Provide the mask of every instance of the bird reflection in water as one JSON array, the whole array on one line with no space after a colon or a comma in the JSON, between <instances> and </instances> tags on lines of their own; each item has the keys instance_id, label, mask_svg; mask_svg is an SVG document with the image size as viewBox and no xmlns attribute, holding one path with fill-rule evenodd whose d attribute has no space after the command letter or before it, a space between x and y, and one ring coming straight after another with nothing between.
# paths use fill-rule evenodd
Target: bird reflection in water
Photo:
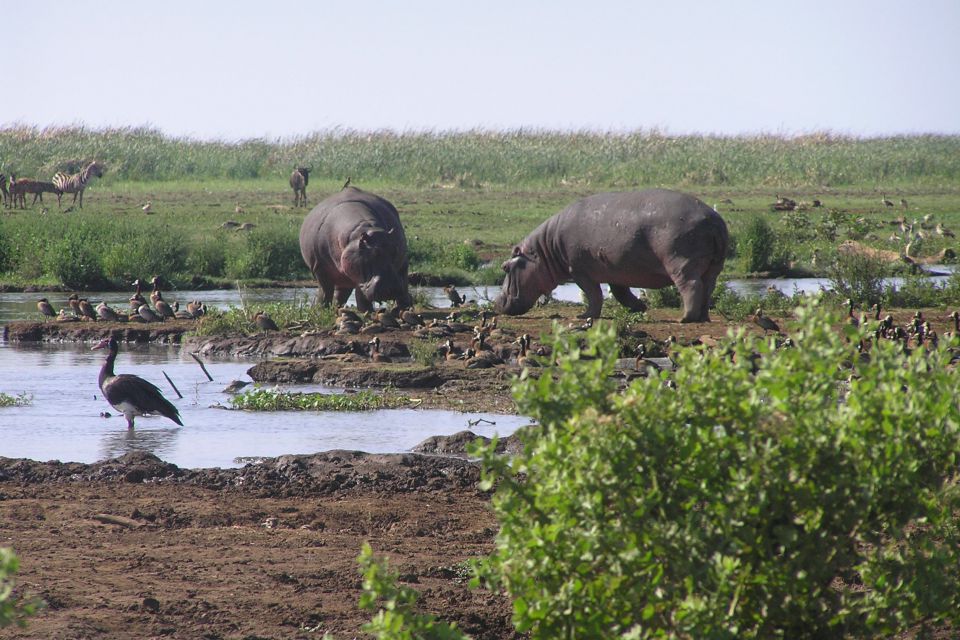
<instances>
[{"instance_id":1,"label":"bird reflection in water","mask_svg":"<svg viewBox=\"0 0 960 640\"><path fill-rule=\"evenodd\" d=\"M126 429L112 431L104 435L101 447L101 459L116 458L128 453L141 451L151 453L162 459L168 456L174 449L177 436L180 430L176 428L161 428L157 429L134 430Z\"/></svg>"}]
</instances>

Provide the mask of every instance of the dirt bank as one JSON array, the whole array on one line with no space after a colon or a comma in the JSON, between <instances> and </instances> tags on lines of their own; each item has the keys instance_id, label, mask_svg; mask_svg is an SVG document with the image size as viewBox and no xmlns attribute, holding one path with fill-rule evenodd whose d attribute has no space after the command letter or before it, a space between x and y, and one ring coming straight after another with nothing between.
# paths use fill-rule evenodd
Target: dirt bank
<instances>
[{"instance_id":1,"label":"dirt bank","mask_svg":"<svg viewBox=\"0 0 960 640\"><path fill-rule=\"evenodd\" d=\"M496 529L487 494L477 490L478 468L462 459L410 454L386 456L337 451L309 456L285 456L239 469L183 470L142 453L92 465L45 463L0 458L0 520L4 523L0 545L14 547L22 560L18 592L43 598L48 604L25 631L5 630L0 636L14 638L316 638L329 631L339 638L355 638L367 617L355 606L361 589L355 559L364 540L400 570L403 582L421 591L423 609L457 622L476 638L513 638L509 600L499 595L467 588L464 561L490 552Z\"/></svg>"}]
</instances>

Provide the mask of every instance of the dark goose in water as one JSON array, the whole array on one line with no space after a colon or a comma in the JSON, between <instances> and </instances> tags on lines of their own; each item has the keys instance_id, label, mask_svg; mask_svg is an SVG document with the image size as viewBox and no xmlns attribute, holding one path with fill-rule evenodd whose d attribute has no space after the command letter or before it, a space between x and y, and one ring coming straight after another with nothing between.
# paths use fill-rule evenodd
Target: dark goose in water
<instances>
[{"instance_id":1,"label":"dark goose in water","mask_svg":"<svg viewBox=\"0 0 960 640\"><path fill-rule=\"evenodd\" d=\"M109 352L99 374L99 386L106 400L118 411L123 413L126 418L128 429L134 429L134 418L139 415L158 414L168 418L177 424L183 426L178 410L171 402L166 399L155 385L133 374L114 374L114 364L118 350L118 342L113 336L102 341L93 347L94 350L108 348Z\"/></svg>"}]
</instances>

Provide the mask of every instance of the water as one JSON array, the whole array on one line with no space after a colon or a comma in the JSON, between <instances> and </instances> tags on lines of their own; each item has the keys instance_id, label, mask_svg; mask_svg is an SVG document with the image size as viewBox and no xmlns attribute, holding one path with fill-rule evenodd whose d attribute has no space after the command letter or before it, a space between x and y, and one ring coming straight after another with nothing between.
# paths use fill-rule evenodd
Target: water
<instances>
[{"instance_id":1,"label":"water","mask_svg":"<svg viewBox=\"0 0 960 640\"><path fill-rule=\"evenodd\" d=\"M303 288L275 288L242 290L230 289L195 291L189 290L165 292L165 299L171 302L180 301L182 307L189 301L196 299L204 301L209 308L223 309L244 304L255 308L258 304L281 302L291 303L315 300L316 287ZM773 279L735 279L726 281L729 287L736 293L764 295L771 287L789 296L795 293L809 294L830 289L830 281L826 278L777 278ZM56 310L69 307L67 300L69 293L48 292L34 293L0 293L0 324L16 320L39 320L40 316L36 308L36 301L45 295ZM103 300L118 310L127 310L130 292L86 292L85 296L95 305ZM499 286L466 286L457 288L466 298L482 303L494 300L501 290ZM420 291L435 308L450 308L450 303L441 287L415 287L412 291ZM553 299L570 302L582 302L582 292L574 283L563 283L552 292ZM928 265L930 271L941 273L952 273L957 265ZM889 278L883 281L886 285L898 286L903 283L903 278ZM950 276L939 275L929 278L934 283L942 285ZM609 291L604 284L604 295L609 297ZM352 295L347 304L355 304Z\"/></svg>"},{"instance_id":2,"label":"water","mask_svg":"<svg viewBox=\"0 0 960 640\"><path fill-rule=\"evenodd\" d=\"M129 432L122 414L103 419L100 413L117 413L102 397L96 380L106 352L90 350L90 345L14 345L0 343L0 391L14 396L23 393L33 397L29 406L0 408L0 457L83 462L89 463L144 449L183 468L224 467L239 466L235 458L311 453L333 449L361 450L377 454L406 451L431 435L448 435L467 428L481 436L508 435L530 420L517 416L412 409L363 412L245 412L213 408L217 405L229 406L228 395L221 391L232 379L250 380L245 372L254 364L249 361L212 361L205 363L214 380L210 383L190 356L177 347L121 345L115 368L118 373L134 373L154 383L178 408L185 426L181 428L163 417L137 417L135 431ZM292 385L284 388L293 391L338 391L313 385ZM167 373L185 397L179 400L162 374ZM480 417L496 424L467 425Z\"/></svg>"}]
</instances>

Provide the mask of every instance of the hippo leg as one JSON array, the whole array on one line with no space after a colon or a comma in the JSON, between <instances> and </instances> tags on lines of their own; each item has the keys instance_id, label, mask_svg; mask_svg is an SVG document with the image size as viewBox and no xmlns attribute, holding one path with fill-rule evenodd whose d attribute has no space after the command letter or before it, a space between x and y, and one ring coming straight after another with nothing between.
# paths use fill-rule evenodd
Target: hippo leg
<instances>
[{"instance_id":1,"label":"hippo leg","mask_svg":"<svg viewBox=\"0 0 960 640\"><path fill-rule=\"evenodd\" d=\"M634 295L631 291L629 287L611 284L609 287L612 295L618 302L632 312L642 312L646 311L647 307L646 303Z\"/></svg>"},{"instance_id":2,"label":"hippo leg","mask_svg":"<svg viewBox=\"0 0 960 640\"><path fill-rule=\"evenodd\" d=\"M371 301L357 288L355 291L355 295L357 306L358 311L363 312L371 311L373 309L373 305Z\"/></svg>"},{"instance_id":3,"label":"hippo leg","mask_svg":"<svg viewBox=\"0 0 960 640\"><path fill-rule=\"evenodd\" d=\"M701 310L700 319L701 322L710 322L709 309L719 274L722 269L722 264L716 267L712 267L703 275L702 279L705 289L705 293Z\"/></svg>"},{"instance_id":4,"label":"hippo leg","mask_svg":"<svg viewBox=\"0 0 960 640\"><path fill-rule=\"evenodd\" d=\"M340 287L338 286L334 288L334 298L336 302L337 308L343 307L346 303L353 291L352 287Z\"/></svg>"},{"instance_id":5,"label":"hippo leg","mask_svg":"<svg viewBox=\"0 0 960 640\"><path fill-rule=\"evenodd\" d=\"M700 278L695 277L678 281L677 280L676 285L683 301L684 313L680 321L682 323L700 322L707 321L703 319L706 302L706 287Z\"/></svg>"},{"instance_id":6,"label":"hippo leg","mask_svg":"<svg viewBox=\"0 0 960 640\"><path fill-rule=\"evenodd\" d=\"M581 318L592 318L596 319L600 317L603 301L603 294L599 283L588 279L580 279L574 278L574 282L581 288L587 301L587 309L576 317Z\"/></svg>"},{"instance_id":7,"label":"hippo leg","mask_svg":"<svg viewBox=\"0 0 960 640\"><path fill-rule=\"evenodd\" d=\"M329 306L333 300L334 288L331 286L320 283L318 287L318 303L322 306Z\"/></svg>"}]
</instances>

